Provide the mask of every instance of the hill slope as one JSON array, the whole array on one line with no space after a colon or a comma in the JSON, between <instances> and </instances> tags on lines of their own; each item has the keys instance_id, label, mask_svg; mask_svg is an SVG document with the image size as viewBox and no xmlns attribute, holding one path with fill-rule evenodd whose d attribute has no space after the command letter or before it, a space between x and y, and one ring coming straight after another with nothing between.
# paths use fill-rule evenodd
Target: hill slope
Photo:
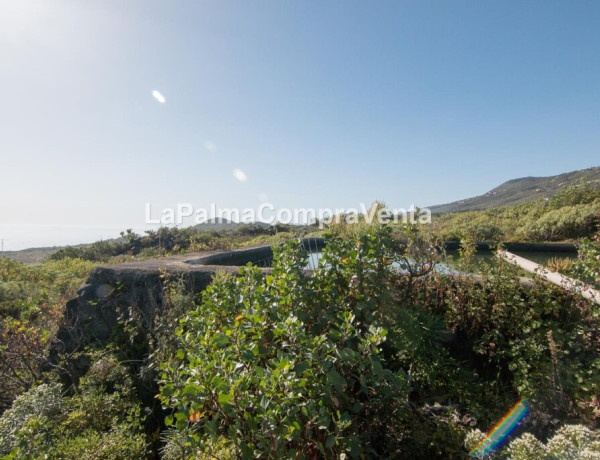
<instances>
[{"instance_id":1,"label":"hill slope","mask_svg":"<svg viewBox=\"0 0 600 460\"><path fill-rule=\"evenodd\" d=\"M11 259L22 262L27 264L38 263L44 259L48 257L63 247L56 246L54 247L30 248L22 250L14 251L5 251L2 253L0 253L0 258L4 257L5 258Z\"/></svg>"},{"instance_id":2,"label":"hill slope","mask_svg":"<svg viewBox=\"0 0 600 460\"><path fill-rule=\"evenodd\" d=\"M526 177L507 181L483 195L450 203L428 207L432 212L437 214L463 211L482 210L500 206L512 205L536 200L543 197L552 197L559 189L583 182L593 184L600 187L600 167L595 167L548 177Z\"/></svg>"}]
</instances>

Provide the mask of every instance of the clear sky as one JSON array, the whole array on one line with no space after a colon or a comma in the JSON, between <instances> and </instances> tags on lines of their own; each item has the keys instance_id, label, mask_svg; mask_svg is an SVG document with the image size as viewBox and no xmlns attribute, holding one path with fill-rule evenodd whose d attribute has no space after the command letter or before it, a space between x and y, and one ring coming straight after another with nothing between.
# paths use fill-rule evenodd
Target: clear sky
<instances>
[{"instance_id":1,"label":"clear sky","mask_svg":"<svg viewBox=\"0 0 600 460\"><path fill-rule=\"evenodd\" d=\"M391 207L426 206L479 195L513 177L550 175L600 165L600 3L596 0L400 1L178 1L0 0L0 235L7 249L77 242L117 236L119 228L143 228L147 201L158 209L186 202L202 208L213 202L222 207L257 207L265 197L276 207L352 207L381 199Z\"/></svg>"}]
</instances>

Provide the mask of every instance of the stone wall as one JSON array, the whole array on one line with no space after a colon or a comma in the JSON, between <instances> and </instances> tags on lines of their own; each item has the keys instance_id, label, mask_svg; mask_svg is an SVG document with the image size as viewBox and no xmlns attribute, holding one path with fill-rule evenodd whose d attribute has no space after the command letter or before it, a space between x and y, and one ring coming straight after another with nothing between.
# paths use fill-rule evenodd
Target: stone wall
<instances>
[{"instance_id":1,"label":"stone wall","mask_svg":"<svg viewBox=\"0 0 600 460\"><path fill-rule=\"evenodd\" d=\"M267 273L271 270L266 266L273 256L272 246L259 246L228 251L212 252L202 252L99 267L93 270L86 281L78 291L78 296L67 303L64 321L52 346L51 355L53 361L57 361L60 354L70 354L87 346L103 346L109 342L117 329L120 318L127 318L131 309L135 309L139 317L150 321L166 307L163 294L163 282L165 278L181 280L191 292L201 292L208 286L216 272L224 271L236 274L241 266L250 262L263 266L262 270ZM302 239L301 243L306 250L321 250L326 242L321 238Z\"/></svg>"}]
</instances>

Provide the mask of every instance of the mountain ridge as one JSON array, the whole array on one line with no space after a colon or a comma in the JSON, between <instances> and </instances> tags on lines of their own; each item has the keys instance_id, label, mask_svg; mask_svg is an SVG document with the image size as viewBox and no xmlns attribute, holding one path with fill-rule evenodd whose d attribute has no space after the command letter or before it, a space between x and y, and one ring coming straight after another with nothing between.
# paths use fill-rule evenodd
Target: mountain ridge
<instances>
[{"instance_id":1,"label":"mountain ridge","mask_svg":"<svg viewBox=\"0 0 600 460\"><path fill-rule=\"evenodd\" d=\"M468 211L478 211L495 207L515 205L536 200L542 198L549 198L554 195L562 188L583 183L595 186L600 188L600 167L592 167L585 169L563 173L558 175L541 177L529 176L509 180L492 189L485 194L448 203L429 207L432 213L439 214Z\"/></svg>"}]
</instances>

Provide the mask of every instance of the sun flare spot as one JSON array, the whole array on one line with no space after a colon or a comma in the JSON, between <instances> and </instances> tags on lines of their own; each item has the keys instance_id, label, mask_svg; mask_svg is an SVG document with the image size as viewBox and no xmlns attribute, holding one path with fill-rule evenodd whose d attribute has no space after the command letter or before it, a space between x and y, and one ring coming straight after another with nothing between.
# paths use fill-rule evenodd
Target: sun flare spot
<instances>
[{"instance_id":1,"label":"sun flare spot","mask_svg":"<svg viewBox=\"0 0 600 460\"><path fill-rule=\"evenodd\" d=\"M239 181L242 182L246 182L247 180L247 176L242 170L238 169L234 169L233 172L234 177Z\"/></svg>"},{"instance_id":2,"label":"sun flare spot","mask_svg":"<svg viewBox=\"0 0 600 460\"><path fill-rule=\"evenodd\" d=\"M157 90L153 90L152 93L153 97L160 103L163 104L166 102L166 98Z\"/></svg>"}]
</instances>

